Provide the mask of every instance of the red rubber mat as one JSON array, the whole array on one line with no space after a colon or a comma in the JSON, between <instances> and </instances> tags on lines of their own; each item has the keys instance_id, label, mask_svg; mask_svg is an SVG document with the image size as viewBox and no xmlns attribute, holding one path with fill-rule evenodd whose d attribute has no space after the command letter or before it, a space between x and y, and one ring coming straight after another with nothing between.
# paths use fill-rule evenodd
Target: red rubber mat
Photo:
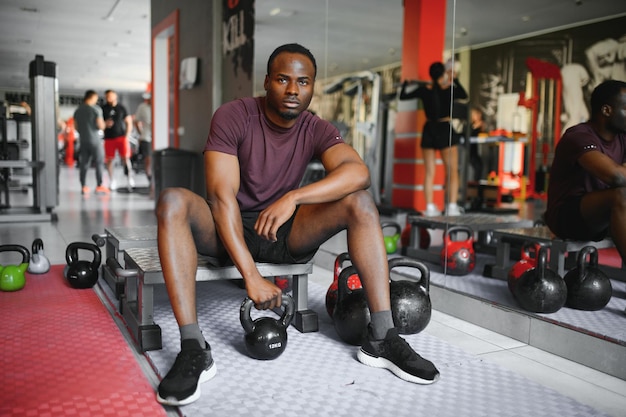
<instances>
[{"instance_id":1,"label":"red rubber mat","mask_svg":"<svg viewBox=\"0 0 626 417\"><path fill-rule=\"evenodd\" d=\"M0 392L0 417L112 416L166 416L166 411L156 402L154 390L144 375L131 350L106 308L92 289L79 290L69 287L62 275L64 266L56 265L45 275L27 275L25 288L16 292L0 292L0 334L2 338L0 360L0 378L2 385Z\"/></svg>"}]
</instances>

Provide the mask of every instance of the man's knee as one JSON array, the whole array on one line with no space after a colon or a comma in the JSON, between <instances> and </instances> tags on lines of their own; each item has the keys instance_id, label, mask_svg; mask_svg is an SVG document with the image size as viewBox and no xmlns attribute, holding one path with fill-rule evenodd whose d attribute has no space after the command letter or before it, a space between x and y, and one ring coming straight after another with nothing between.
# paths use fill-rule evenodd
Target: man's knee
<instances>
[{"instance_id":1,"label":"man's knee","mask_svg":"<svg viewBox=\"0 0 626 417\"><path fill-rule=\"evenodd\" d=\"M156 215L159 220L163 220L168 218L177 217L182 215L188 203L188 197L185 189L176 187L169 187L162 190L159 195L156 207Z\"/></svg>"},{"instance_id":2,"label":"man's knee","mask_svg":"<svg viewBox=\"0 0 626 417\"><path fill-rule=\"evenodd\" d=\"M626 187L618 187L613 190L615 190L614 195L614 201L613 205L623 209L626 209Z\"/></svg>"},{"instance_id":3,"label":"man's knee","mask_svg":"<svg viewBox=\"0 0 626 417\"><path fill-rule=\"evenodd\" d=\"M350 216L359 217L366 215L374 215L378 216L378 210L371 194L365 190L360 190L349 195L344 198L343 201L345 207Z\"/></svg>"}]
</instances>

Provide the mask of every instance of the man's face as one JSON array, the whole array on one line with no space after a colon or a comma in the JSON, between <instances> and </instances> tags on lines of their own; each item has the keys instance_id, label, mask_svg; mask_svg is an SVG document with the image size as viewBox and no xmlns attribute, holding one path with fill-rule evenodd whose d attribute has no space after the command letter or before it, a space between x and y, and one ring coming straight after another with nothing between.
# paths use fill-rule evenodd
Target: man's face
<instances>
[{"instance_id":1,"label":"man's face","mask_svg":"<svg viewBox=\"0 0 626 417\"><path fill-rule=\"evenodd\" d=\"M622 89L620 94L615 98L614 103L610 108L610 112L607 121L607 127L612 131L618 133L626 133L626 89Z\"/></svg>"},{"instance_id":2,"label":"man's face","mask_svg":"<svg viewBox=\"0 0 626 417\"><path fill-rule=\"evenodd\" d=\"M276 56L270 68L270 74L266 75L264 86L266 93L266 116L274 123L282 127L291 127L300 113L307 109L313 96L315 70L313 64L309 58L301 54L284 52Z\"/></svg>"},{"instance_id":3,"label":"man's face","mask_svg":"<svg viewBox=\"0 0 626 417\"><path fill-rule=\"evenodd\" d=\"M114 92L108 92L105 98L107 103L110 104L115 105L117 102L117 94Z\"/></svg>"}]
</instances>

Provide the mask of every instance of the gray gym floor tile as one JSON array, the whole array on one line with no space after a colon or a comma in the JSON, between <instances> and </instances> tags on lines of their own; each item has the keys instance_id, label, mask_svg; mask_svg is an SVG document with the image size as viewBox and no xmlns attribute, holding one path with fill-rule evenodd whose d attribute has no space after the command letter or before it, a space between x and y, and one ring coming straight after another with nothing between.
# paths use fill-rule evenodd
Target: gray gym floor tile
<instances>
[{"instance_id":1,"label":"gray gym floor tile","mask_svg":"<svg viewBox=\"0 0 626 417\"><path fill-rule=\"evenodd\" d=\"M320 332L302 334L292 327L288 329L288 344L284 354L272 361L260 361L249 358L245 352L242 327L239 322L239 306L246 292L228 281L198 283L199 323L212 348L218 371L214 379L202 385L203 394L199 401L180 408L184 416L242 416L270 414L289 416L414 416L426 413L440 417L477 416L603 416L600 412L494 364L467 353L431 335L424 333L404 337L421 355L433 361L442 373L438 383L426 386L403 382L388 371L364 366L356 360L356 347L347 345L340 341L325 310L324 301L326 289L314 283L309 286L309 307L318 312L320 320ZM163 287L159 287L156 296L154 320L163 328L163 350L146 352L159 374L165 375L179 351L179 333ZM254 310L253 319L263 314Z\"/></svg>"}]
</instances>

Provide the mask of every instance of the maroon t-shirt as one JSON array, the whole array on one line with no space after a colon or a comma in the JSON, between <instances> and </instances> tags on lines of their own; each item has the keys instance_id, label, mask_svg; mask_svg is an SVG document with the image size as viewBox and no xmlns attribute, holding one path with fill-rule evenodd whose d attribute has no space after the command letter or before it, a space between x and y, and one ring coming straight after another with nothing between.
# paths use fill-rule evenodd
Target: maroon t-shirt
<instances>
[{"instance_id":1,"label":"maroon t-shirt","mask_svg":"<svg viewBox=\"0 0 626 417\"><path fill-rule=\"evenodd\" d=\"M600 151L621 166L626 160L625 156L626 148L626 135L618 134L615 140L608 142L602 139L587 122L571 127L566 131L557 145L549 179L547 210L545 216L546 223L551 227L558 225L559 210L561 206L569 201L574 197L579 197L589 192L610 188L610 186L590 174L578 163L578 159L585 153L591 151Z\"/></svg>"},{"instance_id":2,"label":"maroon t-shirt","mask_svg":"<svg viewBox=\"0 0 626 417\"><path fill-rule=\"evenodd\" d=\"M240 168L240 188L237 195L237 200L242 211L258 211L262 210L290 191L298 187L308 164L312 159L321 157L322 153L334 145L344 142L339 132L333 125L306 111L299 115L294 126L287 129L276 126L266 118L264 113L265 97L236 99L224 104L215 113L212 119L209 135L205 147L205 151L218 151L238 157Z\"/></svg>"}]
</instances>

